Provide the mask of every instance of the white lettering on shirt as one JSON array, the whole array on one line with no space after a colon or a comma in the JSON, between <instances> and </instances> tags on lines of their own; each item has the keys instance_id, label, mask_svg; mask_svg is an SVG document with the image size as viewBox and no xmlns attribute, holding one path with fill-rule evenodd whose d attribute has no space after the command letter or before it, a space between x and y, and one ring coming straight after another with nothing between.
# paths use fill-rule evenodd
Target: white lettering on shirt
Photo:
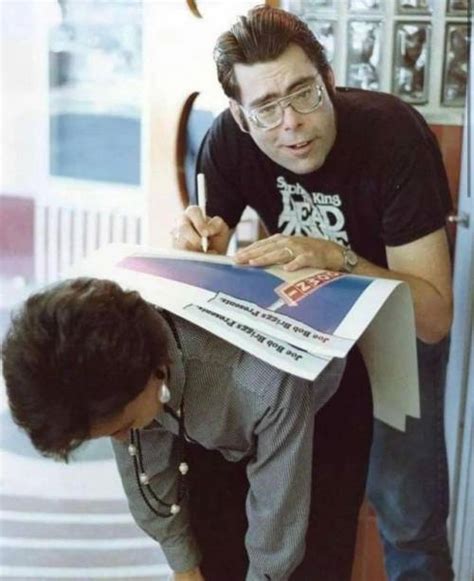
<instances>
[{"instance_id":1,"label":"white lettering on shirt","mask_svg":"<svg viewBox=\"0 0 474 581\"><path fill-rule=\"evenodd\" d=\"M337 242L348 246L348 235L345 229L345 217L340 208L342 204L339 194L328 194L320 192L309 192L298 183L292 184L288 183L284 177L280 176L277 179L277 187L282 197L283 209L279 217L278 226L279 231L286 235L303 235L318 238L323 238Z\"/></svg>"}]
</instances>

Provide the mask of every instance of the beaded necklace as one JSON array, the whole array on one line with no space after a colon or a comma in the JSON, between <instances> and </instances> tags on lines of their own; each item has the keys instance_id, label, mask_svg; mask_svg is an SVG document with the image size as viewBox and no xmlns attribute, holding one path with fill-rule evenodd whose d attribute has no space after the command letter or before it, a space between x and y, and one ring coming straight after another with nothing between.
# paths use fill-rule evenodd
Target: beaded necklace
<instances>
[{"instance_id":1,"label":"beaded necklace","mask_svg":"<svg viewBox=\"0 0 474 581\"><path fill-rule=\"evenodd\" d=\"M181 459L178 466L178 472L177 493L175 502L169 503L160 498L152 488L149 477L146 472L141 447L140 430L134 428L130 432L130 442L128 448L128 452L133 459L135 475L139 491L144 501L150 510L159 517L168 518L179 513L181 509L181 503L187 494L186 477L189 467L185 460L185 440L195 441L187 435L184 420L184 396L177 413L168 405L164 403L164 411L172 416L178 423L178 457ZM165 318L172 332L178 348L181 352L181 344L179 336L173 320L166 311L159 310L161 316ZM164 512L159 511L152 505L152 500L162 507Z\"/></svg>"}]
</instances>

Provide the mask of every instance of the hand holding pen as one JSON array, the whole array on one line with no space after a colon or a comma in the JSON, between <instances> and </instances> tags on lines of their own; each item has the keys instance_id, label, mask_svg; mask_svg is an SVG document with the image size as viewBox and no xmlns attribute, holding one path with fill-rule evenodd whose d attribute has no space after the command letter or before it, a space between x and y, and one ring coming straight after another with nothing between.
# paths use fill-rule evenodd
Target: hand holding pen
<instances>
[{"instance_id":1,"label":"hand holding pen","mask_svg":"<svg viewBox=\"0 0 474 581\"><path fill-rule=\"evenodd\" d=\"M177 249L184 250L216 254L225 254L231 234L231 232L225 221L219 216L208 217L206 209L207 195L207 188L204 174L201 173L197 175L197 191L198 205L190 205L180 217L172 231L172 246Z\"/></svg>"}]
</instances>

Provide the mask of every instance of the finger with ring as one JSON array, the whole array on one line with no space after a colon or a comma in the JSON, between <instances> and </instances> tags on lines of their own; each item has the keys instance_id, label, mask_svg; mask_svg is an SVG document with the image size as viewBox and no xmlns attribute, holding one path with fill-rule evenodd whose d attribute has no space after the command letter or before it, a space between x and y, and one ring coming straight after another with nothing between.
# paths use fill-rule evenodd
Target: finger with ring
<instances>
[{"instance_id":1,"label":"finger with ring","mask_svg":"<svg viewBox=\"0 0 474 581\"><path fill-rule=\"evenodd\" d=\"M294 251L289 247L287 246L283 249L288 253L290 260L291 260L295 259L295 255Z\"/></svg>"}]
</instances>

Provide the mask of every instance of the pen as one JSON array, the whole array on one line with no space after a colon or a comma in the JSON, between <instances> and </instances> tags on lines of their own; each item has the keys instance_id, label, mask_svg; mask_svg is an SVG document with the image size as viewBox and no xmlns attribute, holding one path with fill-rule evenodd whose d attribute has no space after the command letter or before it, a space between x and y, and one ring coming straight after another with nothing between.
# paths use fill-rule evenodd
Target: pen
<instances>
[{"instance_id":1,"label":"pen","mask_svg":"<svg viewBox=\"0 0 474 581\"><path fill-rule=\"evenodd\" d=\"M206 219L206 202L207 198L206 193L206 188L205 177L203 173L199 173L197 176L197 190L198 204L203 214L204 219ZM201 244L203 252L207 253L208 249L208 238L204 235L201 239Z\"/></svg>"}]
</instances>

